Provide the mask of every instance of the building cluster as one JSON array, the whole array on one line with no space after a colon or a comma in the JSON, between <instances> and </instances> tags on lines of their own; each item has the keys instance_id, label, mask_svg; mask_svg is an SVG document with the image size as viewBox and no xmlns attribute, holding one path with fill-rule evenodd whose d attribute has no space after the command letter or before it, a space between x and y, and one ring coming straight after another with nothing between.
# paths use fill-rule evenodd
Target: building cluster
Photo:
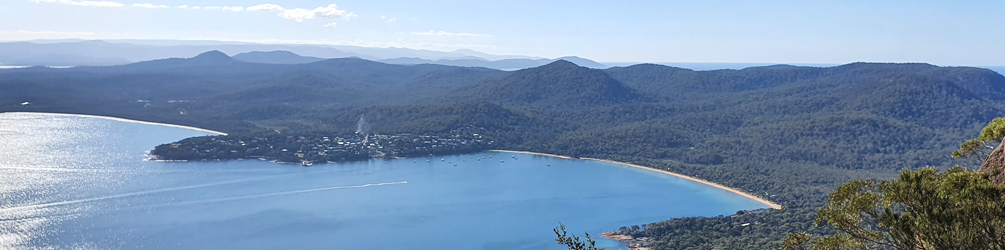
<instances>
[{"instance_id":1,"label":"building cluster","mask_svg":"<svg viewBox=\"0 0 1005 250\"><path fill-rule=\"evenodd\" d=\"M336 136L336 135L313 134L291 135L276 133L264 135L246 136L235 135L200 137L186 139L175 143L160 145L150 153L154 158L164 160L218 160L241 159L260 159L286 163L299 163L306 166L314 163L356 161L377 158L390 158L468 153L490 149L496 142L480 134L466 130L437 135L421 135L407 134L385 135L379 134L363 135L357 134Z\"/></svg>"}]
</instances>

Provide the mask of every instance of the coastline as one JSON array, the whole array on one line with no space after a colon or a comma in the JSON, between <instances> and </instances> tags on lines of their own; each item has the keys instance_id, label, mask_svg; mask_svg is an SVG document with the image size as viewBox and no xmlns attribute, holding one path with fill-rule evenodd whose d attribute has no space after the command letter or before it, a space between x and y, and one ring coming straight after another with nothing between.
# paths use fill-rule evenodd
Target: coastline
<instances>
[{"instance_id":1,"label":"coastline","mask_svg":"<svg viewBox=\"0 0 1005 250\"><path fill-rule=\"evenodd\" d=\"M615 233L617 232L605 232L601 234L601 237L608 239L617 241L623 243L625 243L627 248L633 250L649 250L650 248L644 244L649 240L644 237L639 239L635 239L634 237L626 235L620 234Z\"/></svg>"},{"instance_id":2,"label":"coastline","mask_svg":"<svg viewBox=\"0 0 1005 250\"><path fill-rule=\"evenodd\" d=\"M26 114L44 114L49 115L72 116L77 117L96 118L117 121L124 122L137 123L141 124L163 126L170 127L181 128L216 134L219 135L227 135L227 133L201 128L181 125L173 124L152 122L146 121L134 120L123 118L114 117L106 116L92 115L80 114L56 113L40 112L6 112L4 113L19 114L17 113Z\"/></svg>"},{"instance_id":3,"label":"coastline","mask_svg":"<svg viewBox=\"0 0 1005 250\"><path fill-rule=\"evenodd\" d=\"M498 152L517 153L534 155L552 157L574 160L591 160L615 164L662 173L673 176L692 181L730 192L758 202L767 206L773 209L782 209L781 205L742 191L731 188L720 184L697 178L673 172L648 167L640 165L615 161L611 160L591 158L577 158L566 156L542 153L522 151L504 150L489 150L491 151Z\"/></svg>"},{"instance_id":4,"label":"coastline","mask_svg":"<svg viewBox=\"0 0 1005 250\"><path fill-rule=\"evenodd\" d=\"M716 183L694 177L659 169L652 168L640 165L604 159L590 158L585 157L581 158L576 158L568 156L526 151L504 150L490 150L488 151L526 154L558 158L572 160L591 160L621 165L650 171L654 171L692 181L730 192L758 202L767 206L773 209L782 209L781 205L742 191L738 190ZM124 122L180 128L188 129L220 135L227 135L227 133L196 127L173 124L134 120L123 118L96 115L76 114L58 113L36 112L5 112L15 114L21 113L26 114L41 114L67 116L95 118Z\"/></svg>"},{"instance_id":5,"label":"coastline","mask_svg":"<svg viewBox=\"0 0 1005 250\"><path fill-rule=\"evenodd\" d=\"M590 158L585 157L581 158L576 158L568 156L526 151L504 150L490 150L488 151L526 154L558 158L572 160L588 160L597 161L621 165L650 171L654 171L692 181L730 192L758 202L767 206L773 209L782 209L781 205L742 191L738 190L716 183L694 177L659 169L652 168L640 165L604 159ZM41 114L67 116L95 118L126 122L171 127L188 129L220 135L227 135L227 133L196 127L173 124L134 120L123 118L96 115L76 114L58 113L36 112L4 112L15 114L21 113L26 114Z\"/></svg>"},{"instance_id":6,"label":"coastline","mask_svg":"<svg viewBox=\"0 0 1005 250\"><path fill-rule=\"evenodd\" d=\"M576 158L568 156L551 154L534 152L525 151L503 150L489 150L487 151L498 152L514 153L527 154L534 155L551 157L565 159L574 160L578 160L583 159L585 158Z\"/></svg>"}]
</instances>

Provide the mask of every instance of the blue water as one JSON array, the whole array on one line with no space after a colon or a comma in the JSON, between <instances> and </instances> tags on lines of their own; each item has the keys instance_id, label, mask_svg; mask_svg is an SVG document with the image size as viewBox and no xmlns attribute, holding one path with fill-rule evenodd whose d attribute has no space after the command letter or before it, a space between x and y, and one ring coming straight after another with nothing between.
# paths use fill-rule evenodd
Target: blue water
<instances>
[{"instance_id":1,"label":"blue water","mask_svg":"<svg viewBox=\"0 0 1005 250\"><path fill-rule=\"evenodd\" d=\"M681 216L712 216L765 207L757 202L683 179L609 163L494 152L451 156L315 165L309 168L254 160L218 162L147 162L145 152L156 145L206 133L187 129L80 117L25 113L1 113L0 126L0 249L489 249L563 249L554 243L552 229L561 221L579 236L585 231L595 234L625 226L653 222ZM615 242L600 240L599 245L618 247Z\"/></svg>"},{"instance_id":2,"label":"blue water","mask_svg":"<svg viewBox=\"0 0 1005 250\"><path fill-rule=\"evenodd\" d=\"M1005 74L1005 66L991 66L987 67L984 67L990 69L1000 74Z\"/></svg>"}]
</instances>

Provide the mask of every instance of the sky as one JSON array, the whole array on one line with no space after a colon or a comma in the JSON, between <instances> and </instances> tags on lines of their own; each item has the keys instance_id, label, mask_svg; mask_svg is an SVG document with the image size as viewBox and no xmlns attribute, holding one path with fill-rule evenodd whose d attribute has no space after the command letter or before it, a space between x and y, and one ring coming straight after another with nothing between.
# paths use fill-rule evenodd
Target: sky
<instances>
[{"instance_id":1,"label":"sky","mask_svg":"<svg viewBox=\"0 0 1005 250\"><path fill-rule=\"evenodd\" d=\"M922 62L940 65L980 66L1005 65L1005 1L929 1L925 0L761 1L629 1L476 1L425 0L421 1L283 0L0 0L0 41L18 41L40 39L156 39L213 40L273 43L350 45L373 47L398 47L444 51L468 49L494 54L547 57L578 56L604 62L812 63L835 64L854 62Z\"/></svg>"}]
</instances>

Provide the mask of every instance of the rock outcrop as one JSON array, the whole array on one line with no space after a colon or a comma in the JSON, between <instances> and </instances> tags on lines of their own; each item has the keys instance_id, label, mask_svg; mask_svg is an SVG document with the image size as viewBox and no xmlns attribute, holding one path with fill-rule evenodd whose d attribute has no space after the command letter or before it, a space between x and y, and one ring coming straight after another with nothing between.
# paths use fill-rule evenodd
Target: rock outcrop
<instances>
[{"instance_id":1,"label":"rock outcrop","mask_svg":"<svg viewBox=\"0 0 1005 250\"><path fill-rule=\"evenodd\" d=\"M990 180L997 185L1001 185L1005 184L1005 146L1005 141L1003 143L994 149L994 150L988 157L981 166L979 170L981 172L988 173L990 176Z\"/></svg>"}]
</instances>

